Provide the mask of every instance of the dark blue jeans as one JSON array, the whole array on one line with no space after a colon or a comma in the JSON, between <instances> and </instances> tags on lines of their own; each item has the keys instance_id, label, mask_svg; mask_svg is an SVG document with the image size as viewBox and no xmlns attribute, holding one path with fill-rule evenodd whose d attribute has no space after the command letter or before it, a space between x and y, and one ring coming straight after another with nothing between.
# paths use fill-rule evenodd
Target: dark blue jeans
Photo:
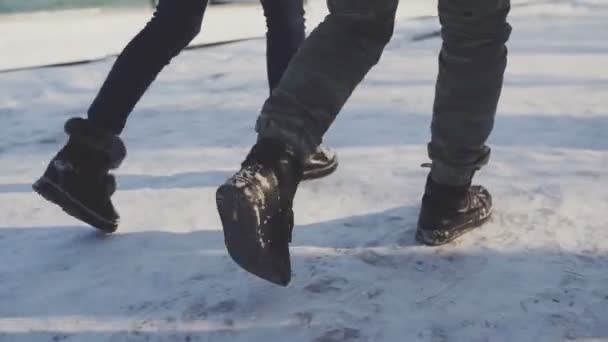
<instances>
[{"instance_id":1,"label":"dark blue jeans","mask_svg":"<svg viewBox=\"0 0 608 342\"><path fill-rule=\"evenodd\" d=\"M100 91L88 111L88 118L97 126L115 134L121 133L132 110L162 69L190 43L200 31L208 0L160 0L153 17L141 32L135 36L118 57ZM270 89L276 87L291 59L305 38L305 30L303 0L261 0L267 22L267 60L268 78Z\"/></svg>"},{"instance_id":2,"label":"dark blue jeans","mask_svg":"<svg viewBox=\"0 0 608 342\"><path fill-rule=\"evenodd\" d=\"M469 182L474 172L488 161L490 148L485 144L492 130L503 83L503 77L507 63L506 43L512 30L506 19L510 9L510 0L437 0L443 43L439 58L439 67L431 127L432 135L428 150L432 163L431 175L435 181L442 184L461 185ZM354 90L370 70L380 59L385 46L392 37L396 12L399 0L327 0L330 14L311 34L297 52L277 87L265 104L257 123L258 137L278 139L293 147L304 161L313 152Z\"/></svg>"}]
</instances>

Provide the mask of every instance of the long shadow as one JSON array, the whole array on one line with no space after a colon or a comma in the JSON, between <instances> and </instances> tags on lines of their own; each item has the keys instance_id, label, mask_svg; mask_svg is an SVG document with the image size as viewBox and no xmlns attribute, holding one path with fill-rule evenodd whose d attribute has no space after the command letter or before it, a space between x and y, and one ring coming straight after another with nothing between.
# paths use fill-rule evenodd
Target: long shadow
<instances>
[{"instance_id":1,"label":"long shadow","mask_svg":"<svg viewBox=\"0 0 608 342\"><path fill-rule=\"evenodd\" d=\"M118 175L119 186L121 190L136 190L149 188L154 189L182 189L208 187L212 187L217 186L231 176L233 172L223 171L206 171L202 172L192 172L178 173L170 175L157 176L151 175L121 174Z\"/></svg>"},{"instance_id":2,"label":"long shadow","mask_svg":"<svg viewBox=\"0 0 608 342\"><path fill-rule=\"evenodd\" d=\"M177 127L189 127L188 130L177 131L158 124L145 124L143 120L164 112L162 108L157 111L146 111L133 119L143 121L136 123L130 133L132 137L154 136L155 139L133 138L128 144L133 151L140 149L164 149L178 147L182 149L211 147L220 148L249 147L254 139L253 123L255 118L247 111L222 111L222 120L218 120L215 112L203 113L186 110L174 113L172 117ZM604 113L596 115L582 116L578 113L558 113L550 115L536 115L529 113L510 113L506 116L499 113L491 140L492 145L511 147L545 147L604 151L608 149L608 116ZM393 146L419 144L424 145L430 137L429 127L431 120L431 113L409 112L395 112L394 107L400 104L391 104L391 108L345 108L326 137L326 144L337 147L360 147ZM11 156L18 153L41 154L41 160L45 160L52 154L54 145L45 144L32 140L29 133L23 129L26 134L16 135L12 140L0 142L0 149L4 150L3 155ZM241 125L226 131L226 122L246 122L252 125ZM218 134L200 134L200 132L222 132ZM199 118L193 121L193 117Z\"/></svg>"},{"instance_id":3,"label":"long shadow","mask_svg":"<svg viewBox=\"0 0 608 342\"><path fill-rule=\"evenodd\" d=\"M32 190L32 186L31 184L19 183L12 183L10 184L0 184L0 193L22 193L31 192Z\"/></svg>"},{"instance_id":4,"label":"long shadow","mask_svg":"<svg viewBox=\"0 0 608 342\"><path fill-rule=\"evenodd\" d=\"M226 171L214 171L176 173L171 175L148 175L126 174L119 174L117 178L119 190L161 189L183 189L209 187L214 187L220 184L233 173ZM32 191L31 184L17 183L12 184L0 184L0 193L26 193Z\"/></svg>"},{"instance_id":5,"label":"long shadow","mask_svg":"<svg viewBox=\"0 0 608 342\"><path fill-rule=\"evenodd\" d=\"M604 151L608 150L608 116L575 117L566 115L554 116L499 116L496 121L496 127L490 139L490 145L497 147L542 147ZM428 127L431 115L383 113L372 115L360 112L353 113L345 113L332 130L326 141L329 146L339 148L411 145L419 144L423 146L429 138L428 128L422 131L419 127ZM215 170L210 171L181 173L160 176L150 175L120 174L118 178L120 190L194 188L216 186L230 176L230 172ZM0 193L23 193L31 191L31 184L19 183L0 184ZM215 141L206 141L204 136L196 144L219 147L224 145ZM234 147L233 141L239 141L239 137L226 136L226 147ZM197 139L182 139L183 145L179 148L189 148L188 143ZM374 134L351 134L354 132L369 132ZM236 132L222 130L230 136ZM251 143L247 141L243 145Z\"/></svg>"},{"instance_id":6,"label":"long shadow","mask_svg":"<svg viewBox=\"0 0 608 342\"><path fill-rule=\"evenodd\" d=\"M499 114L496 119L495 128L489 141L493 146L510 147L542 147L592 150L603 151L608 150L608 115L583 117L564 114L560 115L517 115L503 116ZM419 144L425 144L430 138L429 130L431 119L431 114L426 115L407 113L400 115L395 113L377 112L372 115L357 111L350 113L346 113L338 119L327 139L327 143L335 147L393 146ZM367 134L355 134L351 132L364 132Z\"/></svg>"},{"instance_id":7,"label":"long shadow","mask_svg":"<svg viewBox=\"0 0 608 342\"><path fill-rule=\"evenodd\" d=\"M334 341L377 341L422 340L501 340L524 336L545 341L584 338L608 338L608 320L605 309L608 302L608 255L596 250L573 253L554 248L491 249L483 246L488 236L500 239L509 228L492 223L458 243L438 248L421 247L414 243L415 207L408 207L296 227L292 249L294 280L288 289L275 287L246 274L234 265L225 252L222 232L216 229L179 233L153 231L120 233L113 236L99 235L85 227L0 227L0 309L0 340L47 341L54 340L231 341L283 340L323 342Z\"/></svg>"},{"instance_id":8,"label":"long shadow","mask_svg":"<svg viewBox=\"0 0 608 342\"><path fill-rule=\"evenodd\" d=\"M583 116L578 113L558 113L550 115L537 115L530 113L510 113L506 116L499 113L496 119L495 129L491 137L491 144L509 147L546 147L570 149L601 150L608 150L608 114ZM390 108L345 108L326 137L326 144L338 147L360 147L393 146L419 144L425 145L430 137L429 129L431 120L431 113L426 113L402 111L396 112L394 107L399 104L391 104ZM247 125L230 130L225 129L225 120L218 120L211 114L204 120L193 122L191 118L195 115L200 117L202 113L193 113L185 111L172 117L176 124L191 127L189 131L183 131L179 137L180 148L205 147L231 148L237 146L250 147L253 134L252 128ZM161 126L147 127L146 133L156 137L153 141L145 141L146 148L166 148L166 142L175 140L175 131L167 131ZM253 122L250 113L222 113L226 120L237 122ZM200 131L222 132L220 135L199 135Z\"/></svg>"}]
</instances>

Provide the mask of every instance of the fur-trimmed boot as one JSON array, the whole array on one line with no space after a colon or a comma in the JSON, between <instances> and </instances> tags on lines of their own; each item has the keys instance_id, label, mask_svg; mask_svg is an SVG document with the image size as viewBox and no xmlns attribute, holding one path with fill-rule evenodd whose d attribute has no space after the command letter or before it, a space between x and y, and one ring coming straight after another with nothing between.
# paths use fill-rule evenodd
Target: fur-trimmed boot
<instances>
[{"instance_id":1,"label":"fur-trimmed boot","mask_svg":"<svg viewBox=\"0 0 608 342\"><path fill-rule=\"evenodd\" d=\"M119 137L111 133L106 132L92 125L88 120L80 118L72 118L65 123L65 131L69 136L68 142L51 161L42 177L33 184L33 189L47 200L57 205L70 215L104 232L111 233L117 229L119 217L111 201L111 197L116 189L115 177L108 172L118 167L126 156L126 147Z\"/></svg>"}]
</instances>

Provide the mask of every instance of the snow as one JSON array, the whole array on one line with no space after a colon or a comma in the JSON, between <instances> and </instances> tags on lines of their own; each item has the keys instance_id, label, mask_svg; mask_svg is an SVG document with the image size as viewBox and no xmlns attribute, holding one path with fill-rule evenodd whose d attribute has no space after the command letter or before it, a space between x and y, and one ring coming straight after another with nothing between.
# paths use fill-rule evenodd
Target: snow
<instances>
[{"instance_id":1,"label":"snow","mask_svg":"<svg viewBox=\"0 0 608 342\"><path fill-rule=\"evenodd\" d=\"M439 39L411 42L413 36L438 29L435 19L400 20L395 36L380 63L356 92L327 136L326 145L336 149L341 163L336 175L302 185L295 200L296 223L292 253L294 277L287 290L265 283L239 269L226 254L214 196L216 188L236 169L255 138L252 125L267 93L263 41L253 41L184 53L163 73L138 106L124 134L130 155L118 173L119 190L114 199L123 219L117 234L103 237L37 197L29 188L66 138L61 130L66 118L84 114L112 61L65 68L34 70L0 74L0 261L0 341L465 341L608 341L608 167L608 48L605 37L608 5L599 0L544 2L513 8L509 67L492 142L493 160L476 178L492 191L496 207L492 222L452 244L436 248L418 246L413 237L426 171L418 166L425 161Z\"/></svg>"},{"instance_id":2,"label":"snow","mask_svg":"<svg viewBox=\"0 0 608 342\"><path fill-rule=\"evenodd\" d=\"M135 9L127 10L93 9L70 10L55 12L39 12L26 14L0 15L0 51L8 51L0 61L0 70L11 70L43 65L102 59L107 56L118 54L134 35L141 30L152 15L152 9ZM202 33L192 41L192 45L210 44L227 41L259 38L263 38L266 30L262 7L257 4L236 4L234 5L209 6L205 14ZM417 1L401 6L398 17L405 18L434 15L437 9L430 3ZM320 22L327 12L323 3L317 1L308 3L306 8L308 29L312 29Z\"/></svg>"}]
</instances>

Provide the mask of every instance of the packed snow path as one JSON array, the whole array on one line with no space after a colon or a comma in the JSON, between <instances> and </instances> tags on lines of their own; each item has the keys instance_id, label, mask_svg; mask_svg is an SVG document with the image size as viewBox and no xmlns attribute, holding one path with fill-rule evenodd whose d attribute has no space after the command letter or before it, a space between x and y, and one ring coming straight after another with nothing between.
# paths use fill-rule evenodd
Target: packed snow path
<instances>
[{"instance_id":1,"label":"packed snow path","mask_svg":"<svg viewBox=\"0 0 608 342\"><path fill-rule=\"evenodd\" d=\"M608 47L606 39L607 4L600 0L562 2L514 8L510 63L492 142L493 162L476 178L493 192L496 212L491 223L452 244L438 248L421 247L414 242L415 222L426 173L418 164L425 162L439 39L411 42L412 35L437 29L436 20L401 21L382 61L359 88L328 135L325 144L337 150L341 164L337 173L326 179L303 184L296 198L296 227L292 250L295 274L289 289L272 286L240 270L227 256L214 203L215 188L236 169L254 139L253 122L267 94L263 42L255 41L185 53L163 73L135 111L124 135L130 151L128 159L118 173L120 188L114 199L123 219L117 235L101 236L33 194L29 187L64 141L62 126L67 117L84 114L112 61L75 67L0 74L0 337L0 341L296 341L317 342L356 341L608 341Z\"/></svg>"}]
</instances>

